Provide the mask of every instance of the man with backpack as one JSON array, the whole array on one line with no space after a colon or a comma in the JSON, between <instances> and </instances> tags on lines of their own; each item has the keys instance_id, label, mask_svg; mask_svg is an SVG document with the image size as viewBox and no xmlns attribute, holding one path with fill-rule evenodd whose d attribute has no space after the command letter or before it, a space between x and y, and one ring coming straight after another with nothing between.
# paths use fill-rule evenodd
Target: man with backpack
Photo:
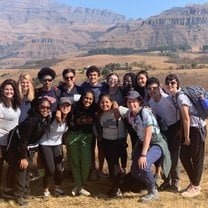
<instances>
[{"instance_id":1,"label":"man with backpack","mask_svg":"<svg viewBox=\"0 0 208 208\"><path fill-rule=\"evenodd\" d=\"M171 155L171 160L172 164L170 172L168 176L164 181L159 188L160 191L167 190L177 192L179 191L179 163L178 165L179 159L180 140L179 138L180 120L180 116L179 112L175 107L171 97L164 92L162 90L158 79L154 77L152 77L147 80L146 86L149 96L150 96L149 105L154 113L156 114L156 118L160 124L160 129L162 133L166 136L169 150Z\"/></svg>"},{"instance_id":2,"label":"man with backpack","mask_svg":"<svg viewBox=\"0 0 208 208\"><path fill-rule=\"evenodd\" d=\"M181 142L181 149L180 156L182 164L189 178L190 184L180 193L184 197L193 197L199 195L201 190L200 184L204 163L205 148L206 128L206 124L204 119L197 114L197 109L192 101L188 96L180 87L180 82L179 77L175 74L169 74L165 80L165 84L168 92L173 96L173 100L175 103L176 107L180 112L183 125L183 134L184 132L183 138Z\"/></svg>"}]
</instances>

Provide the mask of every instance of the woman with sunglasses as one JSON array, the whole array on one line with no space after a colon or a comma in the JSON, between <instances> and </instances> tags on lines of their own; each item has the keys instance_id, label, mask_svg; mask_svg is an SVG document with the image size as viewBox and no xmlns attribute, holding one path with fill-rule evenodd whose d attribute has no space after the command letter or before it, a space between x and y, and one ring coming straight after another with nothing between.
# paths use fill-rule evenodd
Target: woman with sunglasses
<instances>
[{"instance_id":1,"label":"woman with sunglasses","mask_svg":"<svg viewBox=\"0 0 208 208\"><path fill-rule=\"evenodd\" d=\"M28 166L30 165L28 161L30 154L30 147L38 143L40 139L45 132L49 130L50 124L50 119L51 105L50 101L46 98L41 98L34 101L34 108L26 119L22 122L15 128L11 131L8 137L8 144L7 149L8 159L8 163L14 174L12 184L13 184L12 191L10 196L4 196L9 197L14 199L20 206L25 206L29 203L25 199L25 193L28 193L28 189L30 189L29 182Z\"/></svg>"},{"instance_id":2,"label":"woman with sunglasses","mask_svg":"<svg viewBox=\"0 0 208 208\"><path fill-rule=\"evenodd\" d=\"M38 78L42 84L42 87L39 88L35 90L35 98L39 98L44 97L48 98L49 100L52 104L52 112L56 111L57 110L57 106L58 100L60 96L60 91L57 87L53 87L52 84L55 78L56 74L54 70L48 67L43 67L38 73Z\"/></svg>"},{"instance_id":3,"label":"woman with sunglasses","mask_svg":"<svg viewBox=\"0 0 208 208\"><path fill-rule=\"evenodd\" d=\"M190 181L189 185L185 189L180 192L183 197L194 197L200 194L201 189L200 184L201 179L203 170L204 162L205 148L206 128L206 122L199 117L195 116L196 114L196 110L194 106L188 97L188 96L183 93L180 93L181 90L179 77L175 74L169 74L165 79L165 84L168 92L173 96L173 100L177 107L180 112L183 125L183 134L180 152L180 158L183 166L187 174Z\"/></svg>"}]
</instances>

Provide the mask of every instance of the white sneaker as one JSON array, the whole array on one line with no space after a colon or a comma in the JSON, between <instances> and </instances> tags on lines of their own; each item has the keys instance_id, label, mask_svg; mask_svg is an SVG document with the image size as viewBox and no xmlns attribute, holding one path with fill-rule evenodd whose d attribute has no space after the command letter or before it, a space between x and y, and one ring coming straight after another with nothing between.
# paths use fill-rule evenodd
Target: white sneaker
<instances>
[{"instance_id":1,"label":"white sneaker","mask_svg":"<svg viewBox=\"0 0 208 208\"><path fill-rule=\"evenodd\" d=\"M201 187L199 186L194 186L192 185L191 187L187 189L188 190L183 192L180 194L184 197L191 197L189 198L197 196L200 194Z\"/></svg>"},{"instance_id":2,"label":"white sneaker","mask_svg":"<svg viewBox=\"0 0 208 208\"><path fill-rule=\"evenodd\" d=\"M46 198L50 197L50 195L51 195L49 191L45 191L44 193L43 191L43 197Z\"/></svg>"},{"instance_id":3,"label":"white sneaker","mask_svg":"<svg viewBox=\"0 0 208 208\"><path fill-rule=\"evenodd\" d=\"M90 192L83 188L81 188L79 192L80 195L85 196L90 196L92 194Z\"/></svg>"},{"instance_id":4,"label":"white sneaker","mask_svg":"<svg viewBox=\"0 0 208 208\"><path fill-rule=\"evenodd\" d=\"M77 196L79 193L79 188L77 187L75 187L73 188L71 194L72 192L72 196Z\"/></svg>"}]
</instances>

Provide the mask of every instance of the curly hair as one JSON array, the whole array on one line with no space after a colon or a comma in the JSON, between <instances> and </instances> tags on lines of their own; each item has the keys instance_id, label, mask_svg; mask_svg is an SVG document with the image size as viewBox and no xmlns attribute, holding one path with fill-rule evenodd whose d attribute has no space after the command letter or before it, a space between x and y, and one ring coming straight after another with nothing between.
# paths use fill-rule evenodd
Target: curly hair
<instances>
[{"instance_id":1,"label":"curly hair","mask_svg":"<svg viewBox=\"0 0 208 208\"><path fill-rule=\"evenodd\" d=\"M0 102L2 102L7 108L11 107L16 110L20 107L21 101L20 94L18 88L17 82L15 80L11 79L7 79L3 81L0 87ZM6 98L4 94L4 90L6 85L11 85L14 91L14 94L11 100L11 102Z\"/></svg>"}]
</instances>

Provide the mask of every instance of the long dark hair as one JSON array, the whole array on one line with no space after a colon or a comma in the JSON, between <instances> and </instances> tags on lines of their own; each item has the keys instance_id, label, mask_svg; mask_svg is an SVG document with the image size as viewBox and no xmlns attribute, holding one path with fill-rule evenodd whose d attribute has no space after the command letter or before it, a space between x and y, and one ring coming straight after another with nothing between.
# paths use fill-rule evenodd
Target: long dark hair
<instances>
[{"instance_id":1,"label":"long dark hair","mask_svg":"<svg viewBox=\"0 0 208 208\"><path fill-rule=\"evenodd\" d=\"M15 110L20 107L21 101L20 95L17 83L15 80L11 79L7 79L3 81L0 87L0 102L1 102L8 108L9 108L11 104L13 106L11 107ZM14 91L14 94L10 104L7 99L4 95L4 89L6 85L11 85Z\"/></svg>"}]
</instances>

